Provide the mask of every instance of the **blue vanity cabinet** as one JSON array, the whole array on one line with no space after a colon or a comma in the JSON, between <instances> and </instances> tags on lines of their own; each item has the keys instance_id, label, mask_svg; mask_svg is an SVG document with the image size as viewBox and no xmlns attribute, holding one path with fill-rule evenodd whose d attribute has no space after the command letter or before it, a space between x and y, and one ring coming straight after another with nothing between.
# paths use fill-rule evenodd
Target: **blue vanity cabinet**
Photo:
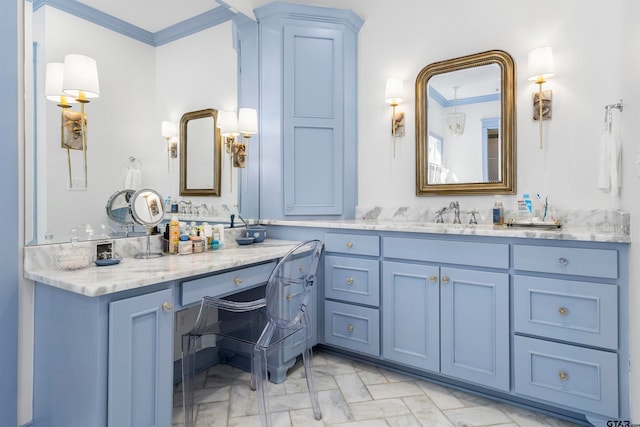
<instances>
[{"instance_id":1,"label":"blue vanity cabinet","mask_svg":"<svg viewBox=\"0 0 640 427\"><path fill-rule=\"evenodd\" d=\"M339 347L373 356L380 356L380 270L378 258L380 251L380 240L378 236L334 233L326 233L324 237L325 249L324 318L324 338L326 343Z\"/></svg>"},{"instance_id":2,"label":"blue vanity cabinet","mask_svg":"<svg viewBox=\"0 0 640 427\"><path fill-rule=\"evenodd\" d=\"M383 299L384 309L382 323L382 331L383 339L382 356L386 359L395 361L415 368L438 372L440 368L440 303L439 268L435 266L384 261L383 266Z\"/></svg>"},{"instance_id":3,"label":"blue vanity cabinet","mask_svg":"<svg viewBox=\"0 0 640 427\"><path fill-rule=\"evenodd\" d=\"M354 218L357 198L357 34L363 22L352 11L275 2L255 9L258 24L259 52L258 76L260 92L260 162L262 166L260 174L260 216L267 218ZM243 74L254 71L243 69ZM240 39L245 34L240 30Z\"/></svg>"},{"instance_id":4,"label":"blue vanity cabinet","mask_svg":"<svg viewBox=\"0 0 640 427\"><path fill-rule=\"evenodd\" d=\"M582 411L592 423L605 425L605 420L628 417L626 377L618 372L625 369L626 339L622 340L619 334L619 318L626 318L626 305L621 302L627 290L620 277L626 270L626 259L616 247L583 248L554 246L513 245L514 270L514 346L515 390L517 394Z\"/></svg>"},{"instance_id":5,"label":"blue vanity cabinet","mask_svg":"<svg viewBox=\"0 0 640 427\"><path fill-rule=\"evenodd\" d=\"M174 314L165 303L173 304L173 282L168 282L136 290L91 297L39 283L35 284L34 353L34 424L50 427L171 426L173 363L172 359Z\"/></svg>"},{"instance_id":6,"label":"blue vanity cabinet","mask_svg":"<svg viewBox=\"0 0 640 427\"><path fill-rule=\"evenodd\" d=\"M467 269L469 264L476 264L480 253L496 258L486 260L487 266L508 267L508 245L487 243L458 242L388 237L384 239L384 259L402 259L402 262L383 261L383 313L382 324L383 358L405 364L413 368L424 369L507 392L510 386L509 363L510 357L509 336L509 273ZM467 267L458 268L433 264L433 260L439 263L455 261Z\"/></svg>"},{"instance_id":7,"label":"blue vanity cabinet","mask_svg":"<svg viewBox=\"0 0 640 427\"><path fill-rule=\"evenodd\" d=\"M173 360L172 355L174 314L172 289L166 289L155 292L109 303L108 411L108 427L170 426L172 417L173 381Z\"/></svg>"}]
</instances>

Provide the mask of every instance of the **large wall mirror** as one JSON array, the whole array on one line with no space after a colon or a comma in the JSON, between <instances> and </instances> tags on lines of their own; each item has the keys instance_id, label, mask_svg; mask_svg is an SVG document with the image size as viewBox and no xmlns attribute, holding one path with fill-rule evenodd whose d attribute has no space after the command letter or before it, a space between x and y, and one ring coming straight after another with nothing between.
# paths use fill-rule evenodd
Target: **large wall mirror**
<instances>
[{"instance_id":1,"label":"large wall mirror","mask_svg":"<svg viewBox=\"0 0 640 427\"><path fill-rule=\"evenodd\" d=\"M516 141L515 118L515 69L513 60L508 53L498 50L484 52L430 64L421 70L416 79L416 195L458 194L513 194L516 190L516 168L515 161Z\"/></svg>"},{"instance_id":2,"label":"large wall mirror","mask_svg":"<svg viewBox=\"0 0 640 427\"><path fill-rule=\"evenodd\" d=\"M221 139L217 121L218 112L214 108L185 113L182 117L180 123L180 142L181 146L180 167L180 196L220 196L221 186Z\"/></svg>"}]
</instances>

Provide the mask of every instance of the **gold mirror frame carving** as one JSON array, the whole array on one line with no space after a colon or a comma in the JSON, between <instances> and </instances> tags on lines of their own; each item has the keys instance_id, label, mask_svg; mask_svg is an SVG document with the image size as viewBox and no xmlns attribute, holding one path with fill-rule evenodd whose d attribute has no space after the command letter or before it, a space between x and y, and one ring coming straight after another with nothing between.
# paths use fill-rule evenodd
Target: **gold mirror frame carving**
<instances>
[{"instance_id":1,"label":"gold mirror frame carving","mask_svg":"<svg viewBox=\"0 0 640 427\"><path fill-rule=\"evenodd\" d=\"M222 154L221 147L221 137L219 128L217 126L217 119L218 111L214 109L206 109L202 110L185 113L180 120L180 196L221 196L221 158ZM213 128L214 141L210 142L213 144L213 156L212 160L213 176L213 188L209 189L189 188L187 182L188 162L187 164L188 132L188 122L197 119L208 118L213 117Z\"/></svg>"},{"instance_id":2,"label":"gold mirror frame carving","mask_svg":"<svg viewBox=\"0 0 640 427\"><path fill-rule=\"evenodd\" d=\"M416 109L416 195L420 196L431 195L456 194L460 195L495 194L516 194L516 151L515 94L515 66L512 57L506 52L499 50L492 50L484 52L434 63L423 68L417 76L415 89ZM427 153L428 146L427 91L429 79L436 75L491 64L498 64L501 71L501 133L502 155L500 160L501 176L502 180L498 182L476 183L427 184L427 166L428 162Z\"/></svg>"}]
</instances>

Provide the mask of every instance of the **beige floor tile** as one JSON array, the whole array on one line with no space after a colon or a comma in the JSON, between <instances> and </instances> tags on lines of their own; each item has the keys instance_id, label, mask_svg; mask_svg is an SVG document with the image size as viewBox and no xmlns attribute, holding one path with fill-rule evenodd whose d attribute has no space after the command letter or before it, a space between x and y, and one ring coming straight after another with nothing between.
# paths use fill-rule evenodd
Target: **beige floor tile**
<instances>
[{"instance_id":1,"label":"beige floor tile","mask_svg":"<svg viewBox=\"0 0 640 427\"><path fill-rule=\"evenodd\" d=\"M402 399L412 412L415 417L423 427L453 427L453 425L450 421L438 407L425 395L421 395L417 396L409 396Z\"/></svg>"},{"instance_id":2,"label":"beige floor tile","mask_svg":"<svg viewBox=\"0 0 640 427\"><path fill-rule=\"evenodd\" d=\"M422 395L424 394L421 388L414 382L400 382L394 383L372 385L366 386L374 399L384 399L417 395Z\"/></svg>"},{"instance_id":3,"label":"beige floor tile","mask_svg":"<svg viewBox=\"0 0 640 427\"><path fill-rule=\"evenodd\" d=\"M499 410L493 407L487 406L476 406L474 407L467 407L458 409L444 410L443 412L452 422L456 426L462 427L481 426L485 426L505 423L511 423L512 421L509 417Z\"/></svg>"},{"instance_id":4,"label":"beige floor tile","mask_svg":"<svg viewBox=\"0 0 640 427\"><path fill-rule=\"evenodd\" d=\"M359 375L355 373L350 374L337 375L333 377L335 380L344 398L348 403L372 400L372 396L371 395L363 383Z\"/></svg>"},{"instance_id":5,"label":"beige floor tile","mask_svg":"<svg viewBox=\"0 0 640 427\"><path fill-rule=\"evenodd\" d=\"M364 402L358 402L350 404L351 413L352 413L355 420L369 420L379 418L383 418L410 414L411 412L401 399L397 398L393 399L387 399Z\"/></svg>"}]
</instances>

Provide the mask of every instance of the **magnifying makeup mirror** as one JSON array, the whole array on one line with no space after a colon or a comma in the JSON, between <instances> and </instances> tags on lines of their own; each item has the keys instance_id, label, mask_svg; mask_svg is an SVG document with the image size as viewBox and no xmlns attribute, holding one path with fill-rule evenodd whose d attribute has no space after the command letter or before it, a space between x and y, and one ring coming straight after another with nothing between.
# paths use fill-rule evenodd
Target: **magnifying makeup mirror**
<instances>
[{"instance_id":1,"label":"magnifying makeup mirror","mask_svg":"<svg viewBox=\"0 0 640 427\"><path fill-rule=\"evenodd\" d=\"M129 204L132 217L135 222L143 226L147 229L147 247L146 252L135 255L135 258L143 259L154 258L162 256L162 252L156 252L152 253L150 250L150 237L153 228L163 220L165 212L164 207L163 198L157 191L149 189L142 189L137 191L131 196Z\"/></svg>"},{"instance_id":2,"label":"magnifying makeup mirror","mask_svg":"<svg viewBox=\"0 0 640 427\"><path fill-rule=\"evenodd\" d=\"M130 234L130 227L133 231L134 220L131 213L130 206L130 201L135 192L135 190L126 189L128 190L120 190L111 195L106 204L106 211L109 218L114 222L125 227L125 237Z\"/></svg>"}]
</instances>

